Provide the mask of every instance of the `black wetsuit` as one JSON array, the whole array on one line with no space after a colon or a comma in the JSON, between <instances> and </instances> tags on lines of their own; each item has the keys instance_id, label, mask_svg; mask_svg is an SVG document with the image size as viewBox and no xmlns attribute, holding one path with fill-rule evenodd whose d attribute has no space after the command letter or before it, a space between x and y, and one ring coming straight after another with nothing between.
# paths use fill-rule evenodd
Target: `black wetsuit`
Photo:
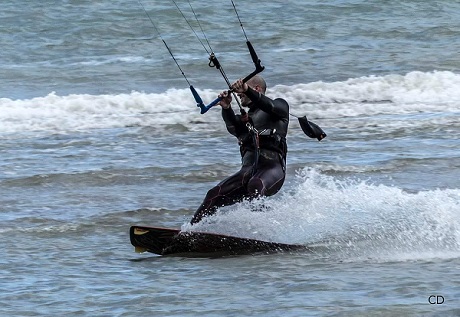
<instances>
[{"instance_id":1,"label":"black wetsuit","mask_svg":"<svg viewBox=\"0 0 460 317\"><path fill-rule=\"evenodd\" d=\"M242 167L238 172L222 181L216 186L209 190L203 202L193 216L191 223L197 223L203 218L216 212L217 208L233 204L246 198L254 198L260 196L270 196L278 192L284 182L286 170L286 156L287 152L286 137L289 121L289 105L285 100L280 98L273 100L254 90L249 88L246 94L250 100L248 115L248 122L243 121L241 115L236 115L232 108L222 109L222 116L230 133L238 138L242 157Z\"/></svg>"}]
</instances>

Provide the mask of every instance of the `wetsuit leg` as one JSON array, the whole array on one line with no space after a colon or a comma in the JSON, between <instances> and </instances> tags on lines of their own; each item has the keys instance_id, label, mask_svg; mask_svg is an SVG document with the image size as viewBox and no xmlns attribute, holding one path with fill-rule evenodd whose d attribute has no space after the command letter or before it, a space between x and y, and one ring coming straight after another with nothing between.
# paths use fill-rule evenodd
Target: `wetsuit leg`
<instances>
[{"instance_id":1,"label":"wetsuit leg","mask_svg":"<svg viewBox=\"0 0 460 317\"><path fill-rule=\"evenodd\" d=\"M260 196L270 196L276 194L281 188L284 182L285 178L285 170L284 165L278 155L276 158L268 158L261 156L259 162L257 170L249 181L247 186L247 190L251 197L254 198Z\"/></svg>"},{"instance_id":2,"label":"wetsuit leg","mask_svg":"<svg viewBox=\"0 0 460 317\"><path fill-rule=\"evenodd\" d=\"M241 170L235 174L225 179L216 186L209 190L204 200L195 213L191 221L192 224L199 222L202 218L214 214L219 206L221 207L233 204L244 199L247 195L246 185L252 174L252 166L243 166Z\"/></svg>"}]
</instances>

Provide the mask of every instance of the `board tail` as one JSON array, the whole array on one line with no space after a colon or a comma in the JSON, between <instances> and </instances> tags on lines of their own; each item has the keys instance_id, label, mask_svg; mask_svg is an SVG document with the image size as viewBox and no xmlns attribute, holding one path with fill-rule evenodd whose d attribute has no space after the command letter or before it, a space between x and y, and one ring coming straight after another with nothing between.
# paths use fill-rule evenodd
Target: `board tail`
<instances>
[{"instance_id":1,"label":"board tail","mask_svg":"<svg viewBox=\"0 0 460 317\"><path fill-rule=\"evenodd\" d=\"M162 254L163 250L172 243L173 239L180 231L179 229L158 228L138 226L132 226L130 229L130 238L131 244L135 247L135 251L141 253L146 251L158 254Z\"/></svg>"}]
</instances>

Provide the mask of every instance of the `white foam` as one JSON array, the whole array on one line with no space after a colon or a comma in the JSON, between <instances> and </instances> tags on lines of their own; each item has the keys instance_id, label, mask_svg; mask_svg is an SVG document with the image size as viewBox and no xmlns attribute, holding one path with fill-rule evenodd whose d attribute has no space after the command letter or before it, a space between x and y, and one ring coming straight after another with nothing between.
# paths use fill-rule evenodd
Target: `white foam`
<instances>
[{"instance_id":1,"label":"white foam","mask_svg":"<svg viewBox=\"0 0 460 317\"><path fill-rule=\"evenodd\" d=\"M102 128L112 128L137 125L141 126L177 124L191 125L192 120L196 122L204 119L193 100L190 91L172 89L160 94L148 94L134 91L130 94L110 95L75 95L61 96L51 93L45 97L36 98L28 100L20 100L0 99L0 133L11 133L27 131L48 131L52 132L69 131L77 131ZM206 117L206 121L216 117L211 111ZM202 98L208 97L209 92L202 91Z\"/></svg>"},{"instance_id":2,"label":"white foam","mask_svg":"<svg viewBox=\"0 0 460 317\"><path fill-rule=\"evenodd\" d=\"M54 92L44 97L25 100L0 99L0 133L15 133L37 131L56 132L132 126L159 126L181 124L191 129L209 129L219 125L212 124L220 119L218 109L212 109L204 115L200 114L192 95L189 89L169 89L163 93L151 94L140 92L133 92L129 94L109 95L78 95L58 96ZM291 106L291 113L299 115L307 114L311 118L339 118L357 116L371 116L380 114L445 113L458 114L460 99L460 75L450 72L435 72L429 73L413 72L406 75L391 75L380 77L373 76L352 79L342 82L327 83L319 82L289 86L277 86L270 88L267 94L271 97L282 97L287 99ZM197 90L206 104L217 98L218 91L212 90Z\"/></svg>"},{"instance_id":3,"label":"white foam","mask_svg":"<svg viewBox=\"0 0 460 317\"><path fill-rule=\"evenodd\" d=\"M440 252L445 251L460 257L460 189L437 190L408 193L396 187L377 185L354 179L339 180L333 177L324 175L313 169L305 169L298 174L298 186L289 192L255 202L244 202L220 212L193 226L184 225L183 229L215 232L270 241L307 244L320 243L348 258L382 258L394 260L431 256L436 257ZM262 208L269 206L264 212L254 212L254 207Z\"/></svg>"},{"instance_id":4,"label":"white foam","mask_svg":"<svg viewBox=\"0 0 460 317\"><path fill-rule=\"evenodd\" d=\"M275 86L274 93L285 97L290 104L297 105L300 112L307 111L317 117L335 118L335 117L383 114L400 114L426 112L458 112L460 100L460 75L445 71L428 73L418 72L412 72L405 75L389 75L381 77L373 76L350 79L346 81L329 83L319 82L289 86Z\"/></svg>"},{"instance_id":5,"label":"white foam","mask_svg":"<svg viewBox=\"0 0 460 317\"><path fill-rule=\"evenodd\" d=\"M122 63L132 64L137 63L142 63L151 62L151 60L144 58L146 57L138 56L119 56L121 57L108 58L104 58L88 60L77 62L72 63L69 65L76 66L74 65L93 66L97 66L109 64Z\"/></svg>"}]
</instances>

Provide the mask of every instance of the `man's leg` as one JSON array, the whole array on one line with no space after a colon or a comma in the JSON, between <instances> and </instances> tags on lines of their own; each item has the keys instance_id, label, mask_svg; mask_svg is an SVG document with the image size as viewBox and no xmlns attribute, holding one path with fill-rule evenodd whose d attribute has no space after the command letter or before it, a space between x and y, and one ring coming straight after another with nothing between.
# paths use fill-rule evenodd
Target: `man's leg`
<instances>
[{"instance_id":1,"label":"man's leg","mask_svg":"<svg viewBox=\"0 0 460 317\"><path fill-rule=\"evenodd\" d=\"M208 191L204 200L195 213L191 221L192 225L201 221L205 217L213 214L216 212L218 207L230 205L242 200L247 194L246 185L252 173L252 166L244 166L241 170L235 174L227 178Z\"/></svg>"},{"instance_id":2,"label":"man's leg","mask_svg":"<svg viewBox=\"0 0 460 317\"><path fill-rule=\"evenodd\" d=\"M280 160L272 160L260 159L258 169L251 179L249 181L247 186L247 190L251 197L254 198L260 196L270 196L276 194L281 188L284 183L285 177L285 170L284 166Z\"/></svg>"}]
</instances>

